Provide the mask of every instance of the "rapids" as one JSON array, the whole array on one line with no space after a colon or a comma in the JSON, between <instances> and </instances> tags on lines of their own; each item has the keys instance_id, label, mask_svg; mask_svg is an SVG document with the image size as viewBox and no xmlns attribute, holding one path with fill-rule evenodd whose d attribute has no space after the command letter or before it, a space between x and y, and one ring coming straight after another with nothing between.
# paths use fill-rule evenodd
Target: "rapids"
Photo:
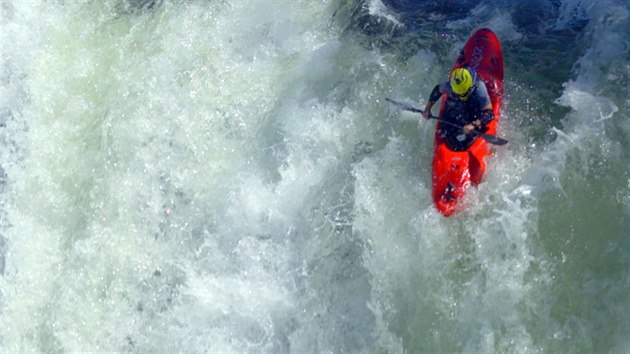
<instances>
[{"instance_id":1,"label":"rapids","mask_svg":"<svg viewBox=\"0 0 630 354\"><path fill-rule=\"evenodd\" d=\"M547 353L552 352L630 353L630 5L624 0L432 1L382 0L328 1L234 1L158 0L39 1L0 1L0 352L360 353L477 352ZM431 88L443 79L468 35L481 26L496 31L505 54L505 94L499 133L511 143L496 149L483 183L469 192L462 212L445 219L432 206L430 180L434 123L387 105L386 96L424 106Z\"/></svg>"}]
</instances>

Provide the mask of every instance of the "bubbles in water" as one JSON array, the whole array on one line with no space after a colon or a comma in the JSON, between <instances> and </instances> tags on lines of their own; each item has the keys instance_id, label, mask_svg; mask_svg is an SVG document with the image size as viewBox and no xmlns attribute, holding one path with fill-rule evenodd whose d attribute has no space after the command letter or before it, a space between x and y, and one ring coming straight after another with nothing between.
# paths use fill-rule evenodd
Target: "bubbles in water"
<instances>
[{"instance_id":1,"label":"bubbles in water","mask_svg":"<svg viewBox=\"0 0 630 354\"><path fill-rule=\"evenodd\" d=\"M536 25L513 15L528 5L465 4L453 11L430 4L378 1L333 4L310 2L173 2L140 0L73 3L2 2L3 67L0 77L4 102L0 113L0 147L2 154L0 216L1 347L6 351L236 351L240 352L465 351L623 351L627 346L626 290L628 190L627 138L617 131L628 111L623 90L612 93L607 83L625 81L623 41L627 14L617 3L564 2ZM429 195L433 124L388 108L383 97L399 98L422 105L433 85L443 79L463 39L479 22L497 29L509 61L501 132L511 143L494 154L485 181L467 195L463 212L446 220L434 209ZM530 73L545 68L548 56L560 63L552 75ZM558 60L567 45L576 47Z\"/></svg>"}]
</instances>

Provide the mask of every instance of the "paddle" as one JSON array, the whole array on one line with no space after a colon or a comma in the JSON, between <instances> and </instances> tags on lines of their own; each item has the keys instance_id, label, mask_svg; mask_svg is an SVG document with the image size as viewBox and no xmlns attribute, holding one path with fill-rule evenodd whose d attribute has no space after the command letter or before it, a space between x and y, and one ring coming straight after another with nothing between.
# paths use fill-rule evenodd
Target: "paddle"
<instances>
[{"instance_id":1,"label":"paddle","mask_svg":"<svg viewBox=\"0 0 630 354\"><path fill-rule=\"evenodd\" d=\"M492 144L501 146L506 144L509 142L506 140L498 137L494 135L485 134L481 132L476 130L472 130L471 133L477 136L481 136L484 140ZM421 113L424 111L406 103L393 100L389 98L384 98L389 102L398 106L402 109L408 111L417 113ZM429 118L434 119L442 123L461 129L464 127L444 120L438 117L431 114Z\"/></svg>"}]
</instances>

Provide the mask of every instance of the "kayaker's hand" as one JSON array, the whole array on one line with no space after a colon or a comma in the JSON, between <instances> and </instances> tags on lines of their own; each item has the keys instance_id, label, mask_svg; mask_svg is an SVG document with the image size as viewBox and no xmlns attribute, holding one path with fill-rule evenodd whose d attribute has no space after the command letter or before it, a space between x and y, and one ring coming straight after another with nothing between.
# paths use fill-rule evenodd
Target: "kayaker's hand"
<instances>
[{"instance_id":1,"label":"kayaker's hand","mask_svg":"<svg viewBox=\"0 0 630 354\"><path fill-rule=\"evenodd\" d=\"M463 127L463 132L466 134L470 134L474 129L475 131L475 126L472 124L468 124Z\"/></svg>"},{"instance_id":2,"label":"kayaker's hand","mask_svg":"<svg viewBox=\"0 0 630 354\"><path fill-rule=\"evenodd\" d=\"M425 106L425 107L421 114L426 120L430 119L432 117L431 108L433 107L434 101L429 100Z\"/></svg>"},{"instance_id":3,"label":"kayaker's hand","mask_svg":"<svg viewBox=\"0 0 630 354\"><path fill-rule=\"evenodd\" d=\"M478 119L471 123L464 126L463 129L464 133L467 134L471 133L473 130L478 129L481 127L481 121Z\"/></svg>"}]
</instances>

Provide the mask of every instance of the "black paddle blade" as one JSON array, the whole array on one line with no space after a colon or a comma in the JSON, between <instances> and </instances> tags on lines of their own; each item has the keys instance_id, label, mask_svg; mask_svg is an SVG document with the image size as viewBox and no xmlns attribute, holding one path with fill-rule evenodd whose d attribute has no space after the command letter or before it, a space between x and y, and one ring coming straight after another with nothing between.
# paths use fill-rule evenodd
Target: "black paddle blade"
<instances>
[{"instance_id":1,"label":"black paddle blade","mask_svg":"<svg viewBox=\"0 0 630 354\"><path fill-rule=\"evenodd\" d=\"M506 144L509 142L506 140L493 135L484 134L480 134L481 137L488 142L495 145L501 146Z\"/></svg>"}]
</instances>

